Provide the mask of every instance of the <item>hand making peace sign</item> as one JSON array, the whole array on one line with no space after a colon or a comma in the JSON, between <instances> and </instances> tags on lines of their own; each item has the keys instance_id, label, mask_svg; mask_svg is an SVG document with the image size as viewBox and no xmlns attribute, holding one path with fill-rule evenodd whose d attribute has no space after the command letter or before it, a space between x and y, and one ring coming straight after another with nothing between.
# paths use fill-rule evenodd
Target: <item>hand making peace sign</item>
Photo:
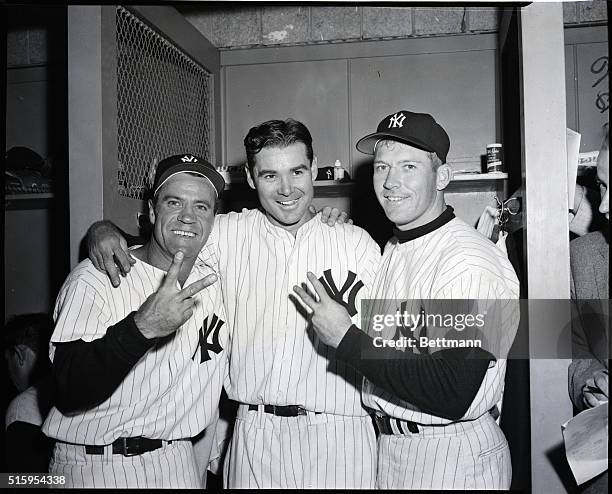
<instances>
[{"instance_id":1,"label":"hand making peace sign","mask_svg":"<svg viewBox=\"0 0 612 494\"><path fill-rule=\"evenodd\" d=\"M216 274L211 274L197 281L182 289L177 286L177 282L183 260L184 254L179 251L174 255L172 263L166 275L157 292L148 297L135 314L134 321L141 332L147 339L166 336L175 331L192 315L196 300L191 297L212 284L217 280Z\"/></svg>"}]
</instances>

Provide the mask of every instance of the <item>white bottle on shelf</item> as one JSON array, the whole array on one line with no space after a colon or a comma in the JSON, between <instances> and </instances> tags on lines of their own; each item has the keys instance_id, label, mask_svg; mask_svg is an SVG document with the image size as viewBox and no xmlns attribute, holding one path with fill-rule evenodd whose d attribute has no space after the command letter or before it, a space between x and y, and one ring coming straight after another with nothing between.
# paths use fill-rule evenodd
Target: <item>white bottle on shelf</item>
<instances>
[{"instance_id":1,"label":"white bottle on shelf","mask_svg":"<svg viewBox=\"0 0 612 494\"><path fill-rule=\"evenodd\" d=\"M344 178L344 170L342 167L340 160L337 159L334 164L334 180L338 181L342 181Z\"/></svg>"}]
</instances>

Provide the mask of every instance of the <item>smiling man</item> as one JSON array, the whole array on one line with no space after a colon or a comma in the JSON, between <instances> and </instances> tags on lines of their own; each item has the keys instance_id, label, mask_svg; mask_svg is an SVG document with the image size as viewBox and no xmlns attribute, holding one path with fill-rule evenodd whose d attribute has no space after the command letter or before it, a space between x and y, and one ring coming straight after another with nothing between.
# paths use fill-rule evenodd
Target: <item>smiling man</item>
<instances>
[{"instance_id":1,"label":"smiling man","mask_svg":"<svg viewBox=\"0 0 612 494\"><path fill-rule=\"evenodd\" d=\"M224 467L224 485L230 488L331 488L346 489L374 487L376 476L376 438L371 419L361 403L359 373L337 359L334 350L322 343L313 331L305 311L289 297L292 286L304 279L309 271L315 273L336 301L346 308L349 319L358 322L362 298L368 298L380 258L380 248L364 230L347 223L331 228L309 211L317 170L310 133L304 124L292 119L267 121L251 128L244 140L247 159L247 177L249 185L256 190L261 205L260 209L218 215L208 241L198 258L218 268L230 333L229 378L225 385L229 398L239 403L236 424ZM93 232L91 255L98 260L97 267L114 266L113 255L126 259L118 232L103 225Z\"/></svg>"},{"instance_id":2,"label":"smiling man","mask_svg":"<svg viewBox=\"0 0 612 494\"><path fill-rule=\"evenodd\" d=\"M289 119L265 122L250 129L244 141L247 158L247 176L249 185L256 190L262 209L220 215L202 256L208 252L218 261L224 298L232 332L228 396L240 404L225 466L225 485L230 488L372 488L375 481L375 435L371 420L361 403L358 372L335 358L335 352L321 343L310 327L307 314L288 297L291 286L304 278L308 270L316 273L337 301L343 304L356 322L361 299L368 296L380 257L379 247L363 229L346 224L330 228L309 211L317 170L310 133L303 123Z\"/></svg>"},{"instance_id":3,"label":"smiling man","mask_svg":"<svg viewBox=\"0 0 612 494\"><path fill-rule=\"evenodd\" d=\"M507 353L518 327L518 280L510 263L502 251L468 224L455 217L452 207L445 205L444 191L453 176L446 161L451 139L431 115L401 110L385 117L374 132L357 142L357 150L374 156L373 184L376 195L388 218L395 223L394 237L388 242L375 280L371 298L376 300L374 318L368 310L366 320L371 323L363 331L351 322L345 309L330 298L316 278L310 274L308 278L318 294L318 301L297 285L294 290L312 311L313 326L322 341L336 350L336 357L348 363L364 376L363 387L364 404L373 411L379 432L377 486L382 489L506 489L510 488L511 466L507 441L495 420L496 406L502 397ZM423 321L411 325L392 323L379 330L371 324L382 316L394 314L420 316ZM466 320L481 321L468 332L462 324ZM449 317L460 324L449 327L440 323ZM409 342L404 350L391 343ZM387 347L378 346L380 338L390 343Z\"/></svg>"},{"instance_id":4,"label":"smiling man","mask_svg":"<svg viewBox=\"0 0 612 494\"><path fill-rule=\"evenodd\" d=\"M149 203L149 217L154 226L150 241L130 251L137 260L119 289L114 289L106 276L95 269L89 260L83 261L70 273L59 294L54 313L55 327L51 340L51 353L56 390L55 403L43 426L43 433L57 440L50 466L50 474L63 476L68 487L145 488L198 488L201 483L190 439L202 431L215 419L226 367L225 347L229 335L215 271L196 258L208 238L214 221L216 200L225 182L209 162L191 155L176 155L161 161L158 166Z\"/></svg>"},{"instance_id":5,"label":"smiling man","mask_svg":"<svg viewBox=\"0 0 612 494\"><path fill-rule=\"evenodd\" d=\"M265 210L266 216L272 223L283 228L293 234L305 223L315 216L309 209L314 193L313 182L317 174L316 158L313 157L312 142L311 136L305 126L297 121L275 122L265 123L258 127L251 129L245 139L245 146L247 154L247 180L251 188L257 191L261 206Z\"/></svg>"}]
</instances>

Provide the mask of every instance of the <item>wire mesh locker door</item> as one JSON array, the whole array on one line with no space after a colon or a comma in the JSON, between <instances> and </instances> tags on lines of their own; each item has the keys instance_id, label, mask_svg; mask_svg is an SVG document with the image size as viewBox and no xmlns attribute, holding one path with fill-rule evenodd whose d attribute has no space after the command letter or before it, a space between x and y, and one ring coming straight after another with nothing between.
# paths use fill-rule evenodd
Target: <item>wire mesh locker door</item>
<instances>
[{"instance_id":1,"label":"wire mesh locker door","mask_svg":"<svg viewBox=\"0 0 612 494\"><path fill-rule=\"evenodd\" d=\"M174 9L169 7L128 7L106 7L107 36L111 38L113 54L107 61L107 85L110 118L106 119L103 131L109 144L109 159L104 161L104 217L112 219L129 233L139 233L137 214L146 211L146 194L156 164L166 156L189 152L215 163L216 153L215 139L221 135L216 130L219 121L215 93L219 85L219 53L205 38Z\"/></svg>"}]
</instances>

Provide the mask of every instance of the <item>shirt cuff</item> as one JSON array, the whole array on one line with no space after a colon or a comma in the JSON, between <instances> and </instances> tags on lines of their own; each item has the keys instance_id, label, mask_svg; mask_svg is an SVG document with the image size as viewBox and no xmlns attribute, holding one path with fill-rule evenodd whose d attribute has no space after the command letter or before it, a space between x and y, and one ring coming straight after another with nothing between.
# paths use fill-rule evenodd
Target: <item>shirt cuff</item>
<instances>
[{"instance_id":1,"label":"shirt cuff","mask_svg":"<svg viewBox=\"0 0 612 494\"><path fill-rule=\"evenodd\" d=\"M143 356L148 350L154 346L157 340L156 338L148 339L140 332L134 320L135 312L131 312L128 316L114 325L108 330L107 334L114 344L118 354L127 361L131 362L135 362Z\"/></svg>"},{"instance_id":2,"label":"shirt cuff","mask_svg":"<svg viewBox=\"0 0 612 494\"><path fill-rule=\"evenodd\" d=\"M363 349L367 348L367 344L371 344L371 337L357 327L354 323L349 329L342 339L336 350L336 358L344 361L348 363L361 359Z\"/></svg>"}]
</instances>

